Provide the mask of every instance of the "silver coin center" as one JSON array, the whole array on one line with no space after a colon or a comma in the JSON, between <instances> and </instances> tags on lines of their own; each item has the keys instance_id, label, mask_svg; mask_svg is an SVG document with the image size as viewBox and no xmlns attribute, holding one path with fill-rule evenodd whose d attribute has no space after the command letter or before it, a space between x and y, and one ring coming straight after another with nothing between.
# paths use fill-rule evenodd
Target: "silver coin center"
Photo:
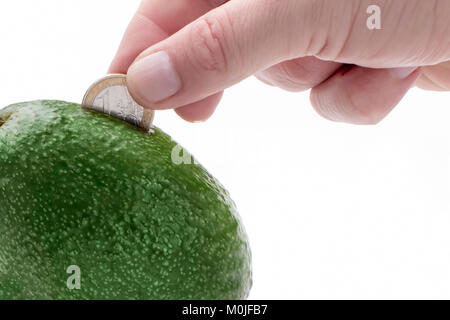
<instances>
[{"instance_id":1,"label":"silver coin center","mask_svg":"<svg viewBox=\"0 0 450 320\"><path fill-rule=\"evenodd\" d=\"M132 98L126 86L116 85L104 89L97 95L93 103L92 108L100 112L119 118L137 126L141 123L144 115L144 108L137 104Z\"/></svg>"}]
</instances>

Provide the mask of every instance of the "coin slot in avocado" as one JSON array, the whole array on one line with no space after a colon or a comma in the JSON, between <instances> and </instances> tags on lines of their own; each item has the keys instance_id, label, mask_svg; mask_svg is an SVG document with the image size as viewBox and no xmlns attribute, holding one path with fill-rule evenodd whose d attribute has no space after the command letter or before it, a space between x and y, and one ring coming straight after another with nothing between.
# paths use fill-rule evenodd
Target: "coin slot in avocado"
<instances>
[{"instance_id":1,"label":"coin slot in avocado","mask_svg":"<svg viewBox=\"0 0 450 320\"><path fill-rule=\"evenodd\" d=\"M4 123L5 125L5 119L4 121L1 117L0 120L0 128Z\"/></svg>"}]
</instances>

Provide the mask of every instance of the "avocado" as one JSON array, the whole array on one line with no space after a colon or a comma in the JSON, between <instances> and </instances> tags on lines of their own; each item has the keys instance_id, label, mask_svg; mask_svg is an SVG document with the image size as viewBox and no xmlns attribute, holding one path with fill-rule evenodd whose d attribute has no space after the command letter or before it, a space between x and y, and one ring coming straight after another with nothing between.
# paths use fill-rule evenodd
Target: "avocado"
<instances>
[{"instance_id":1,"label":"avocado","mask_svg":"<svg viewBox=\"0 0 450 320\"><path fill-rule=\"evenodd\" d=\"M246 299L252 284L250 251L247 237L234 203L223 186L196 161L186 164L172 161L172 151L179 145L156 126L151 132L145 132L125 122L97 112L82 109L78 104L56 101L35 101L11 105L0 111L0 299L218 299Z\"/></svg>"}]
</instances>

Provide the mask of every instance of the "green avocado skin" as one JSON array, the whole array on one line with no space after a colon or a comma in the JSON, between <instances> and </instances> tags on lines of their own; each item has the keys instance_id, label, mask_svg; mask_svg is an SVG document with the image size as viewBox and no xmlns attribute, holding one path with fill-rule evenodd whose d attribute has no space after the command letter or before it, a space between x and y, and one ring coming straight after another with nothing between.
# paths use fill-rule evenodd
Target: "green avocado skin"
<instances>
[{"instance_id":1,"label":"green avocado skin","mask_svg":"<svg viewBox=\"0 0 450 320\"><path fill-rule=\"evenodd\" d=\"M78 104L57 101L36 101L9 106L0 111L0 118L6 121L0 128L0 299L246 299L252 284L250 251L247 238L234 204L226 190L199 163L175 165L170 154L177 143L156 127L153 133L146 133L124 122L96 112L83 110ZM71 265L79 266L81 273L81 289L69 289L66 282L73 273L66 272Z\"/></svg>"}]
</instances>

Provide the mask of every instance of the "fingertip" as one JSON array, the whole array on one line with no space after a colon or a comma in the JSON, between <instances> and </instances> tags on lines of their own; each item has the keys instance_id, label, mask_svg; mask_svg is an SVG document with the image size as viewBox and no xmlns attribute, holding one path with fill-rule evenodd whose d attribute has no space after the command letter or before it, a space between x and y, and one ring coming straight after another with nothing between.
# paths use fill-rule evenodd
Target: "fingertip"
<instances>
[{"instance_id":1,"label":"fingertip","mask_svg":"<svg viewBox=\"0 0 450 320\"><path fill-rule=\"evenodd\" d=\"M143 106L150 107L161 103L174 95L181 89L182 85L180 78L172 63L170 56L164 51L158 51L142 58L132 64L127 73L127 81L130 92L137 101L142 103Z\"/></svg>"},{"instance_id":2,"label":"fingertip","mask_svg":"<svg viewBox=\"0 0 450 320\"><path fill-rule=\"evenodd\" d=\"M414 70L408 74L405 69L396 75L392 75L392 70L388 69L372 69L355 66L346 66L336 73L329 79L320 85L312 89L310 97L312 105L319 115L327 119L338 122L367 125L373 125L378 123L385 118L400 101L413 85L420 74L420 70Z\"/></svg>"}]
</instances>

